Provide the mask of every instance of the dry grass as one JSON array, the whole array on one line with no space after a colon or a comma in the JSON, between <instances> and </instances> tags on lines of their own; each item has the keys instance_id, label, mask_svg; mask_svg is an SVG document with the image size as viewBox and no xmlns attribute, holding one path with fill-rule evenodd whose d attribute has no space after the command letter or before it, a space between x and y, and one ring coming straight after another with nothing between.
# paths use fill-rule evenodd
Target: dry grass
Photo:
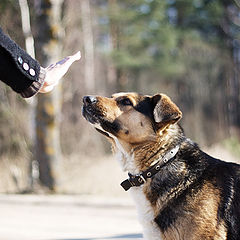
<instances>
[{"instance_id":1,"label":"dry grass","mask_svg":"<svg viewBox=\"0 0 240 240\"><path fill-rule=\"evenodd\" d=\"M29 164L27 159L15 158L17 159L10 159L6 157L2 156L4 157L1 157L0 166L0 180L1 178L0 185L0 193L18 193L23 191L27 189L29 186L28 187L29 181L28 174Z\"/></svg>"},{"instance_id":2,"label":"dry grass","mask_svg":"<svg viewBox=\"0 0 240 240\"><path fill-rule=\"evenodd\" d=\"M124 190L120 187L120 183L127 177L127 174L122 172L118 163L112 155L104 157L97 157L93 158L74 156L70 157L69 159L64 161L61 167L63 169L60 172L58 184L58 192L64 193L83 194L100 194L98 195L106 194L120 196L124 194Z\"/></svg>"},{"instance_id":3,"label":"dry grass","mask_svg":"<svg viewBox=\"0 0 240 240\"><path fill-rule=\"evenodd\" d=\"M70 194L90 194L118 196L126 196L124 190L120 187L120 183L127 178L127 174L122 172L118 163L111 154L105 157L96 155L96 157L89 157L81 155L71 155L73 156L63 158L62 162L55 166L57 183L57 193ZM29 164L28 159L14 159L2 158L0 162L0 193L19 193L24 192L30 188L30 180L28 176ZM206 152L214 157L227 161L240 163L240 160L229 151L221 145L216 145L208 149L205 149ZM36 184L35 191L38 192L44 192L44 190Z\"/></svg>"},{"instance_id":4,"label":"dry grass","mask_svg":"<svg viewBox=\"0 0 240 240\"><path fill-rule=\"evenodd\" d=\"M227 149L221 144L217 144L209 148L204 149L208 154L216 158L229 162L234 162L240 164L240 158L239 158Z\"/></svg>"}]
</instances>

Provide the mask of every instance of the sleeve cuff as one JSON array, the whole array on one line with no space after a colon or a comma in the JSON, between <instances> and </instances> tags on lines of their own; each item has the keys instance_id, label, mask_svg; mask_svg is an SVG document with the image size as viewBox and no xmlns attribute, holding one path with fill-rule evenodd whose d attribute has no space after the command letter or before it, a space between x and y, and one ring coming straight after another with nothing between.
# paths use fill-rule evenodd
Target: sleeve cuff
<instances>
[{"instance_id":1,"label":"sleeve cuff","mask_svg":"<svg viewBox=\"0 0 240 240\"><path fill-rule=\"evenodd\" d=\"M34 81L29 87L20 93L20 95L24 98L29 98L33 96L38 93L39 89L40 90L44 83L46 74L46 70L44 68L40 67L40 71L38 81Z\"/></svg>"}]
</instances>

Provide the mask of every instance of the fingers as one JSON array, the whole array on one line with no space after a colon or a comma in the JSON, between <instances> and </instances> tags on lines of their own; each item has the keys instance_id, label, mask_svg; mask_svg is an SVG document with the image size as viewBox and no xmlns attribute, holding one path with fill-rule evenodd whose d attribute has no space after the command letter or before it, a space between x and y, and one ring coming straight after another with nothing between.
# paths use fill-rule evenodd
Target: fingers
<instances>
[{"instance_id":1,"label":"fingers","mask_svg":"<svg viewBox=\"0 0 240 240\"><path fill-rule=\"evenodd\" d=\"M72 63L78 60L80 60L81 56L81 54L79 50L78 52L73 55L69 56L68 56L54 64L49 65L46 69L46 70L50 70L57 67L62 67L60 66L64 65L68 68L70 67Z\"/></svg>"},{"instance_id":2,"label":"fingers","mask_svg":"<svg viewBox=\"0 0 240 240\"><path fill-rule=\"evenodd\" d=\"M66 58L71 60L73 62L79 60L80 60L81 56L81 54L79 50L78 52L70 56L66 57Z\"/></svg>"},{"instance_id":3,"label":"fingers","mask_svg":"<svg viewBox=\"0 0 240 240\"><path fill-rule=\"evenodd\" d=\"M67 61L70 65L71 64L75 61L80 60L81 56L80 52L79 50L76 54L69 56L68 56L56 63L56 65L62 65L66 63Z\"/></svg>"},{"instance_id":4,"label":"fingers","mask_svg":"<svg viewBox=\"0 0 240 240\"><path fill-rule=\"evenodd\" d=\"M49 92L57 85L59 81L64 75L68 70L72 63L80 59L81 58L81 54L79 50L78 52L70 56L66 57L58 62L54 64L49 65L46 69L45 67L46 72L44 85L43 86L40 90L39 92L44 93Z\"/></svg>"},{"instance_id":5,"label":"fingers","mask_svg":"<svg viewBox=\"0 0 240 240\"><path fill-rule=\"evenodd\" d=\"M71 66L73 62L80 60L81 56L80 51L77 52L77 53L71 56L66 57L60 61L56 63L56 66L60 68L61 67L66 68L66 70Z\"/></svg>"},{"instance_id":6,"label":"fingers","mask_svg":"<svg viewBox=\"0 0 240 240\"><path fill-rule=\"evenodd\" d=\"M80 60L81 56L81 54L79 50L78 52L71 56L74 61L79 60Z\"/></svg>"},{"instance_id":7,"label":"fingers","mask_svg":"<svg viewBox=\"0 0 240 240\"><path fill-rule=\"evenodd\" d=\"M48 86L44 86L38 91L41 93L47 93L53 90L53 89L55 85L52 85Z\"/></svg>"}]
</instances>

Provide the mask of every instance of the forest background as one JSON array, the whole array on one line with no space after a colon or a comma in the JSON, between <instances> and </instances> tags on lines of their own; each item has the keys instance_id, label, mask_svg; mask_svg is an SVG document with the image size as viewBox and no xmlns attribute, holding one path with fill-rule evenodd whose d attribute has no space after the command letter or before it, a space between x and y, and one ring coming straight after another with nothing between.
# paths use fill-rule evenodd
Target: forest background
<instances>
[{"instance_id":1,"label":"forest background","mask_svg":"<svg viewBox=\"0 0 240 240\"><path fill-rule=\"evenodd\" d=\"M173 99L184 113L181 122L187 136L191 138L205 148L218 145L221 153L226 151L240 159L240 9L240 0L77 0L0 0L0 27L25 50L31 38L35 43L30 46L31 55L35 53L41 65L45 67L56 60L80 50L83 58L72 66L59 87L50 94L40 94L28 101L21 98L4 84L0 83L0 192L39 192L88 193L97 181L112 181L109 172L115 173L112 165L111 152L109 145L95 130L91 128L81 115L82 97L89 94L110 96L113 92L124 91L134 91L146 94L165 93ZM95 187L96 192L101 191L99 187Z\"/></svg>"}]
</instances>

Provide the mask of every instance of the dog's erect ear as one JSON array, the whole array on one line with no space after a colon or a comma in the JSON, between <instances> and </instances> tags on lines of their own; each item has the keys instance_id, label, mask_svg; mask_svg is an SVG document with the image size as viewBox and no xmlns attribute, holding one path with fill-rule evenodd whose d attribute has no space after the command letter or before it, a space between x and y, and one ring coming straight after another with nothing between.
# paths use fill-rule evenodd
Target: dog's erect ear
<instances>
[{"instance_id":1,"label":"dog's erect ear","mask_svg":"<svg viewBox=\"0 0 240 240\"><path fill-rule=\"evenodd\" d=\"M152 102L154 107L153 114L154 120L155 122L158 126L158 128L161 128L168 124L173 124L180 120L182 116L182 113L177 106L173 103L169 97L163 94L157 94L152 97Z\"/></svg>"}]
</instances>

